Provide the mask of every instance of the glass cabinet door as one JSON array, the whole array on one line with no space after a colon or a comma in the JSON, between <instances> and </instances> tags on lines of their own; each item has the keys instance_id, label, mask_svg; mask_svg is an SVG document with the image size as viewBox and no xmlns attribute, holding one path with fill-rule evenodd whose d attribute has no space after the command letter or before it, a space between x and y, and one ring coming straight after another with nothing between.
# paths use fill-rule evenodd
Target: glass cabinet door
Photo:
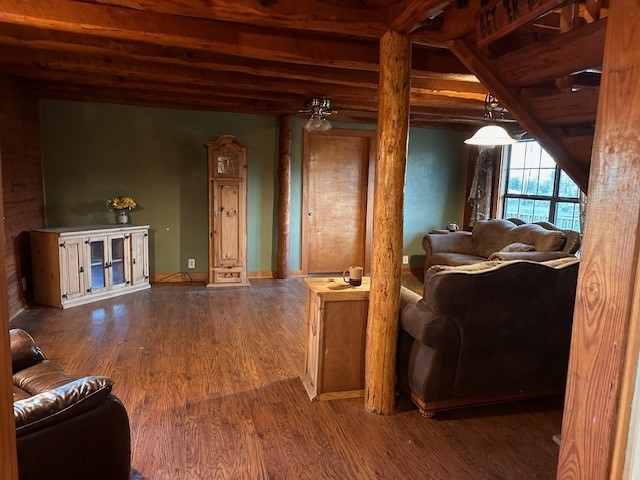
<instances>
[{"instance_id":1,"label":"glass cabinet door","mask_svg":"<svg viewBox=\"0 0 640 480\"><path fill-rule=\"evenodd\" d=\"M125 239L121 237L121 238L110 238L111 246L111 259L110 264L112 279L112 285L115 286L126 284L125 265Z\"/></svg>"},{"instance_id":2,"label":"glass cabinet door","mask_svg":"<svg viewBox=\"0 0 640 480\"><path fill-rule=\"evenodd\" d=\"M95 291L105 289L107 285L107 281L105 271L106 264L105 253L105 239L90 239L88 242L89 246L90 278L91 291Z\"/></svg>"}]
</instances>

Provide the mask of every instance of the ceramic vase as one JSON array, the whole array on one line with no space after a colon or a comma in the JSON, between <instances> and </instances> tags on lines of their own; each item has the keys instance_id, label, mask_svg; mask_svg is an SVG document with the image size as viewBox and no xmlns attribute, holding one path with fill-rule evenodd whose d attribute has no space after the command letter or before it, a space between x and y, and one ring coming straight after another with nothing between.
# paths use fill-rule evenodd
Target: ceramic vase
<instances>
[{"instance_id":1,"label":"ceramic vase","mask_svg":"<svg viewBox=\"0 0 640 480\"><path fill-rule=\"evenodd\" d=\"M126 224L130 221L129 220L128 210L122 209L124 210L116 210L115 215L115 220L117 224Z\"/></svg>"}]
</instances>

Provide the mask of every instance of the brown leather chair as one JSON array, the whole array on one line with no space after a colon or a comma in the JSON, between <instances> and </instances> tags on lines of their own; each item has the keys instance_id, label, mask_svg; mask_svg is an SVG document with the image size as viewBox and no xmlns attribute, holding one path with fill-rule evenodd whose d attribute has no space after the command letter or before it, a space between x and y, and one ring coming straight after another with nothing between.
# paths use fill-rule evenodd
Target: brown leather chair
<instances>
[{"instance_id":1,"label":"brown leather chair","mask_svg":"<svg viewBox=\"0 0 640 480\"><path fill-rule=\"evenodd\" d=\"M64 372L59 365L47 359L29 334L19 329L12 329L10 333L12 360L14 410L16 425L19 476L20 480L62 479L123 480L130 478L130 433L128 417L124 406L111 392L113 382L106 377L92 376L77 379Z\"/></svg>"}]
</instances>

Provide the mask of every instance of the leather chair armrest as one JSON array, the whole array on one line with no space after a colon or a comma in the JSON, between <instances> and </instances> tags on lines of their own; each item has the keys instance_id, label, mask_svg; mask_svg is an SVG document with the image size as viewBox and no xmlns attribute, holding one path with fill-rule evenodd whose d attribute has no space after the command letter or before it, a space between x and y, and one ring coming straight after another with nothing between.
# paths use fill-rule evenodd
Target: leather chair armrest
<instances>
[{"instance_id":1,"label":"leather chair armrest","mask_svg":"<svg viewBox=\"0 0 640 480\"><path fill-rule=\"evenodd\" d=\"M113 384L111 380L105 377L97 376L88 376L47 391L13 403L17 437L64 420L97 407L109 398Z\"/></svg>"},{"instance_id":2,"label":"leather chair armrest","mask_svg":"<svg viewBox=\"0 0 640 480\"><path fill-rule=\"evenodd\" d=\"M47 358L45 356L35 343L33 339L26 331L19 329L10 329L10 345L12 361L12 374L43 361Z\"/></svg>"},{"instance_id":3,"label":"leather chair armrest","mask_svg":"<svg viewBox=\"0 0 640 480\"><path fill-rule=\"evenodd\" d=\"M538 262L541 262L563 258L572 257L576 256L560 251L543 252L537 251L532 251L530 252L496 252L490 255L489 260L499 260L503 261L516 260L526 260Z\"/></svg>"}]
</instances>

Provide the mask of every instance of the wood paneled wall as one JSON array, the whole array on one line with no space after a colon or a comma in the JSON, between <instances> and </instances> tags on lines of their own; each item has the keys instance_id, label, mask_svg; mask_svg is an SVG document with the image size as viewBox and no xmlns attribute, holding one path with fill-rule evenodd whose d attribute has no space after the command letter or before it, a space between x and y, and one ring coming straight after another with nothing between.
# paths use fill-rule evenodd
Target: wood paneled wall
<instances>
[{"instance_id":1,"label":"wood paneled wall","mask_svg":"<svg viewBox=\"0 0 640 480\"><path fill-rule=\"evenodd\" d=\"M0 77L0 157L2 176L5 233L6 237L5 256L9 316L12 317L26 306L27 296L31 290L31 277L29 242L28 233L30 229L45 227L45 222L39 120L39 103L37 97L8 79ZM23 291L22 277L26 277L27 291Z\"/></svg>"}]
</instances>

